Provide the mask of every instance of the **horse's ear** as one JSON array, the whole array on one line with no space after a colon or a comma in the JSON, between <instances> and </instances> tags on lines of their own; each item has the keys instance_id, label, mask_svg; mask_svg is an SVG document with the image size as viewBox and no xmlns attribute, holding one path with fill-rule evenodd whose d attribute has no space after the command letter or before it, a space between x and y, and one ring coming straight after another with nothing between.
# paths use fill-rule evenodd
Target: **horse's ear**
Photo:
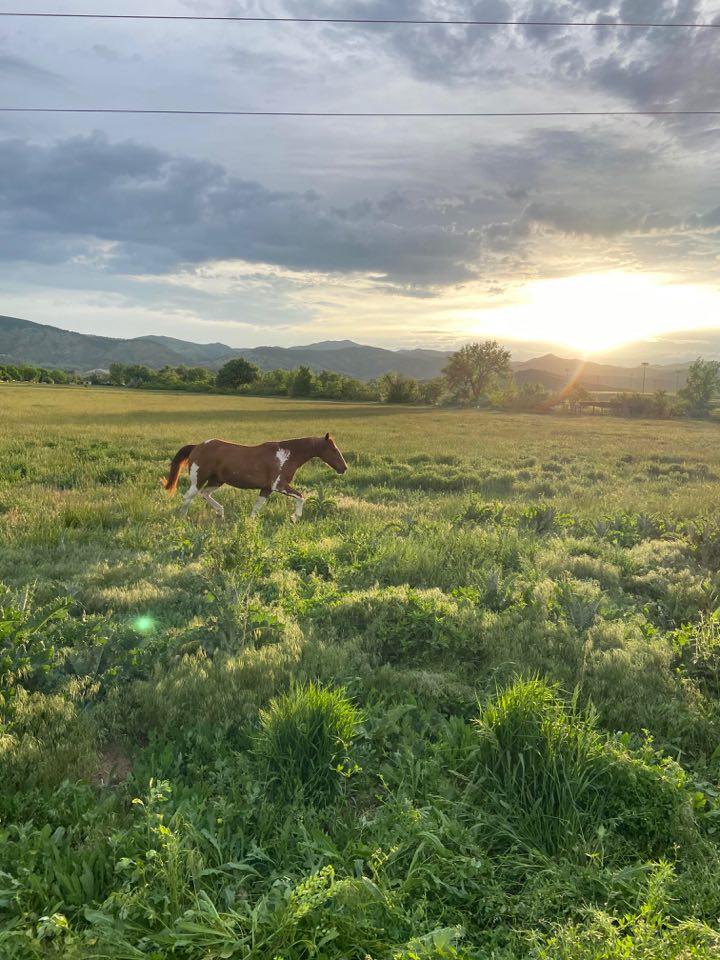
<instances>
[{"instance_id":1,"label":"horse's ear","mask_svg":"<svg viewBox=\"0 0 720 960\"><path fill-rule=\"evenodd\" d=\"M329 442L331 438L329 433L328 431L325 435L325 440Z\"/></svg>"}]
</instances>

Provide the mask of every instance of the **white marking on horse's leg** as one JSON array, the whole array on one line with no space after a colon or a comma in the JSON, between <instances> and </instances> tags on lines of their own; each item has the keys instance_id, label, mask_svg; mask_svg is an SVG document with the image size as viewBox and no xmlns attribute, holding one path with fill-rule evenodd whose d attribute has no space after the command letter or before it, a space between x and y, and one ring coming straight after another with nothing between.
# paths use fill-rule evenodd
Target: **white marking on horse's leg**
<instances>
[{"instance_id":1,"label":"white marking on horse's leg","mask_svg":"<svg viewBox=\"0 0 720 960\"><path fill-rule=\"evenodd\" d=\"M295 500L295 506L294 513L290 516L291 522L295 523L302 515L304 504L304 497L300 494L296 492L290 492L286 490L283 493L290 498Z\"/></svg>"},{"instance_id":2,"label":"white marking on horse's leg","mask_svg":"<svg viewBox=\"0 0 720 960\"><path fill-rule=\"evenodd\" d=\"M256 500L251 511L250 517L253 518L257 515L265 504L268 498L262 495L258 495Z\"/></svg>"},{"instance_id":3,"label":"white marking on horse's leg","mask_svg":"<svg viewBox=\"0 0 720 960\"><path fill-rule=\"evenodd\" d=\"M279 483L280 483L281 479L281 473L279 473L277 477L275 479L272 484L272 489L273 491L277 491Z\"/></svg>"},{"instance_id":4,"label":"white marking on horse's leg","mask_svg":"<svg viewBox=\"0 0 720 960\"><path fill-rule=\"evenodd\" d=\"M188 512L189 506L191 502L198 493L198 489L193 484L189 489L185 495L177 514L181 517L186 517Z\"/></svg>"},{"instance_id":5,"label":"white marking on horse's leg","mask_svg":"<svg viewBox=\"0 0 720 960\"><path fill-rule=\"evenodd\" d=\"M207 487L201 491L200 494L212 508L218 516L220 520L224 520L224 508L220 503L211 496L211 493L218 489L218 487Z\"/></svg>"},{"instance_id":6,"label":"white marking on horse's leg","mask_svg":"<svg viewBox=\"0 0 720 960\"><path fill-rule=\"evenodd\" d=\"M191 485L184 497L181 505L178 511L178 515L183 518L187 516L190 503L199 492L197 485L198 466L195 462L190 468L190 475Z\"/></svg>"}]
</instances>

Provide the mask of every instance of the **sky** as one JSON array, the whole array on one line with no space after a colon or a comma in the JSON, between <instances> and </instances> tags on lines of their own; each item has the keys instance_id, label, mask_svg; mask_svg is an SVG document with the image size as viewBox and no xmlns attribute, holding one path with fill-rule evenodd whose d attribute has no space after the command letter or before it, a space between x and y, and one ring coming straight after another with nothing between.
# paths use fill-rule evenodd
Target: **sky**
<instances>
[{"instance_id":1,"label":"sky","mask_svg":"<svg viewBox=\"0 0 720 960\"><path fill-rule=\"evenodd\" d=\"M242 118L0 113L0 313L88 333L131 337L151 333L241 347L347 338L388 347L452 347L473 338L498 337L521 359L547 347L604 354L625 349L630 360L720 355L720 118ZM720 30L292 24L12 19L0 20L0 106L353 111L720 110ZM125 0L121 3L23 2L23 11L392 18L720 21L720 0L245 0Z\"/></svg>"}]
</instances>

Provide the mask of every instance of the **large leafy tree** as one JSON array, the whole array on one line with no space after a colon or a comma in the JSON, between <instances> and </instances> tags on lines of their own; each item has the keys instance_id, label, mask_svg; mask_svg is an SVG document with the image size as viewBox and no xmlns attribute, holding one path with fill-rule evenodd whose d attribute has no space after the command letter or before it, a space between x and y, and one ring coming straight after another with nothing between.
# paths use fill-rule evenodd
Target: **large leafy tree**
<instances>
[{"instance_id":1,"label":"large leafy tree","mask_svg":"<svg viewBox=\"0 0 720 960\"><path fill-rule=\"evenodd\" d=\"M720 391L720 361L707 361L699 358L689 366L686 386L679 392L681 397L687 405L688 411L692 414L702 416L707 415L711 399Z\"/></svg>"},{"instance_id":2,"label":"large leafy tree","mask_svg":"<svg viewBox=\"0 0 720 960\"><path fill-rule=\"evenodd\" d=\"M240 356L229 361L222 366L218 372L216 380L217 387L228 389L235 389L243 385L251 383L257 380L260 374L259 367Z\"/></svg>"},{"instance_id":3,"label":"large leafy tree","mask_svg":"<svg viewBox=\"0 0 720 960\"><path fill-rule=\"evenodd\" d=\"M292 376L289 393L293 397L310 397L314 394L315 381L315 377L311 369L306 366L299 366Z\"/></svg>"},{"instance_id":4,"label":"large leafy tree","mask_svg":"<svg viewBox=\"0 0 720 960\"><path fill-rule=\"evenodd\" d=\"M494 340L488 340L481 343L470 343L451 355L443 373L451 391L460 399L477 403L493 382L510 376L510 352L501 346Z\"/></svg>"},{"instance_id":5,"label":"large leafy tree","mask_svg":"<svg viewBox=\"0 0 720 960\"><path fill-rule=\"evenodd\" d=\"M387 372L379 379L378 384L382 400L387 403L411 403L418 399L418 385L416 380L396 372Z\"/></svg>"}]
</instances>

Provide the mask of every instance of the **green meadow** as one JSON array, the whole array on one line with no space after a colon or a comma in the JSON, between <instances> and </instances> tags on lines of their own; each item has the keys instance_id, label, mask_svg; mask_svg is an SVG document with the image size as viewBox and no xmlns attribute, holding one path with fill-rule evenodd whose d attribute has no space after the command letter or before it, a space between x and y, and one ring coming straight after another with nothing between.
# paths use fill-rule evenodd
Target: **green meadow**
<instances>
[{"instance_id":1,"label":"green meadow","mask_svg":"<svg viewBox=\"0 0 720 960\"><path fill-rule=\"evenodd\" d=\"M9 958L244 960L673 960L720 956L720 427L714 423L643 421L258 399L100 388L1 384L0 406L0 956ZM220 489L224 525L196 498L185 522L159 483L178 447L213 437L250 443L332 432L350 467L341 478L321 464L304 467L294 482L308 497L301 523L291 525L292 502L274 495L256 521L248 519L255 492Z\"/></svg>"}]
</instances>

